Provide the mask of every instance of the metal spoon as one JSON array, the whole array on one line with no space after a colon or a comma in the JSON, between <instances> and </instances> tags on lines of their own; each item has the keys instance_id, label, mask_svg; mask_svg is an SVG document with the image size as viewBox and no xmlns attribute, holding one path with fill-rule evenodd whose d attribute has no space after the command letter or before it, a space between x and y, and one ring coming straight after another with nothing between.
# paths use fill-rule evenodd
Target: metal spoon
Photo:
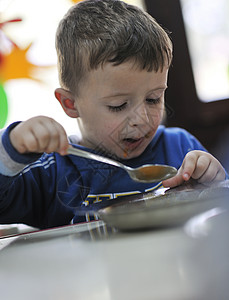
<instances>
[{"instance_id":1,"label":"metal spoon","mask_svg":"<svg viewBox=\"0 0 229 300\"><path fill-rule=\"evenodd\" d=\"M157 165L159 164L151 165L149 164L141 166L137 168L132 168L114 160L109 158L105 157L83 150L77 148L69 147L67 152L70 154L76 155L82 157L95 160L104 163L119 167L125 170L133 180L140 182L158 182L172 177L176 175L177 171L177 169L171 166L165 165Z\"/></svg>"}]
</instances>

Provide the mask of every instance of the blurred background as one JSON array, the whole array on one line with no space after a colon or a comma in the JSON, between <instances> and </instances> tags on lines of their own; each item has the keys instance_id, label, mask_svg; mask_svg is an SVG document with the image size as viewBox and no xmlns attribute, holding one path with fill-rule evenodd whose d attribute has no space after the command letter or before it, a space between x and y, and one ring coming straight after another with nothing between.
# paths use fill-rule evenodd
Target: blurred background
<instances>
[{"instance_id":1,"label":"blurred background","mask_svg":"<svg viewBox=\"0 0 229 300\"><path fill-rule=\"evenodd\" d=\"M229 69L229 0L145 0L146 8L156 19L160 23L171 33L171 37L174 45L174 55L173 64L169 73L168 88L166 96L168 114L165 122L167 126L178 126L186 129L198 138L205 147L220 160L226 169L229 170Z\"/></svg>"},{"instance_id":2,"label":"blurred background","mask_svg":"<svg viewBox=\"0 0 229 300\"><path fill-rule=\"evenodd\" d=\"M174 45L174 58L169 77L168 89L166 95L167 116L164 123L168 126L177 126L185 128L197 137L207 149L213 153L225 166L229 170L229 32L229 0L129 0L125 2L137 5L148 11L169 32ZM52 117L63 124L68 134L78 134L77 121L66 116L59 104L54 97L54 89L59 86L56 66L55 39L55 32L59 21L70 7L78 1L70 0L41 0L37 1L25 0L0 0L0 128L4 128L11 123L18 120L24 120L36 115L44 115Z\"/></svg>"}]
</instances>

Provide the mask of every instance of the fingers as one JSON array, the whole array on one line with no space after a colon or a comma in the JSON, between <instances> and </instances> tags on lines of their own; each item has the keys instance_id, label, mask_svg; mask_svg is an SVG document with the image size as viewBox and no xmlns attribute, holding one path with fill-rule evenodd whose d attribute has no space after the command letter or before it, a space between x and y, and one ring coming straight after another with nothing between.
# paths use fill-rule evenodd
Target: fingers
<instances>
[{"instance_id":1,"label":"fingers","mask_svg":"<svg viewBox=\"0 0 229 300\"><path fill-rule=\"evenodd\" d=\"M209 154L204 152L198 151L192 151L188 153L187 153L181 167L182 174L185 181L189 180L192 176L193 179L197 179L201 178L208 168L210 164L210 160L208 155Z\"/></svg>"},{"instance_id":2,"label":"fingers","mask_svg":"<svg viewBox=\"0 0 229 300\"><path fill-rule=\"evenodd\" d=\"M225 180L225 172L222 166L218 160L210 154L206 152L202 151L194 150L196 151L191 151L187 153L183 161L182 165L178 171L177 175L170 179L166 180L162 182L164 187L173 187L177 186L181 184L185 181L187 181L191 178L196 180L200 183L216 181Z\"/></svg>"},{"instance_id":3,"label":"fingers","mask_svg":"<svg viewBox=\"0 0 229 300\"><path fill-rule=\"evenodd\" d=\"M162 181L162 185L165 187L173 187L181 185L184 181L182 174L179 174L179 169L177 175L169 179Z\"/></svg>"},{"instance_id":4,"label":"fingers","mask_svg":"<svg viewBox=\"0 0 229 300\"><path fill-rule=\"evenodd\" d=\"M178 173L173 177L169 179L162 182L163 186L166 187L174 187L180 185L191 178L192 175L195 170L196 166L196 155L191 152L189 152L186 156L181 166L178 170Z\"/></svg>"},{"instance_id":5,"label":"fingers","mask_svg":"<svg viewBox=\"0 0 229 300\"><path fill-rule=\"evenodd\" d=\"M225 172L222 166L218 160L215 157L208 153L203 151L190 151L186 156L184 160L182 165L183 173L183 178L186 175L196 180L201 183L208 182L210 182L218 180L224 180L225 178Z\"/></svg>"},{"instance_id":6,"label":"fingers","mask_svg":"<svg viewBox=\"0 0 229 300\"><path fill-rule=\"evenodd\" d=\"M65 149L67 141L67 138L64 130L62 126L58 123L52 119L48 119L48 121L44 122L38 122L37 125L32 127L31 130L33 139L34 140L29 143L30 149L29 147L29 151L44 152L50 153L51 151L61 152Z\"/></svg>"},{"instance_id":7,"label":"fingers","mask_svg":"<svg viewBox=\"0 0 229 300\"><path fill-rule=\"evenodd\" d=\"M10 138L13 146L15 147L17 151L21 153L32 152L36 152L40 153L45 152L49 153L54 151L59 153L63 155L66 154L68 146L68 142L66 133L63 127L53 119L46 117L36 117L21 123L12 130L10 134Z\"/></svg>"},{"instance_id":8,"label":"fingers","mask_svg":"<svg viewBox=\"0 0 229 300\"><path fill-rule=\"evenodd\" d=\"M225 178L225 172L220 163L215 159L213 159L206 170L203 174L203 175L198 178L198 182L202 183L206 182L210 182L224 180Z\"/></svg>"}]
</instances>

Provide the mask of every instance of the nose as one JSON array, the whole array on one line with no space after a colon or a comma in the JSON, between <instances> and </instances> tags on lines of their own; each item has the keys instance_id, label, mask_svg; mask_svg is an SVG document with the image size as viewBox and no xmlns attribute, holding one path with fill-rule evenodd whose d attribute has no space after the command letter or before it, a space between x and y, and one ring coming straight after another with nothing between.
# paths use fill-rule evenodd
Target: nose
<instances>
[{"instance_id":1,"label":"nose","mask_svg":"<svg viewBox=\"0 0 229 300\"><path fill-rule=\"evenodd\" d=\"M150 118L149 119L149 114L145 105L146 104L142 104L133 109L133 110L129 116L130 117L129 122L130 125L133 126L140 126L144 125L149 124Z\"/></svg>"}]
</instances>

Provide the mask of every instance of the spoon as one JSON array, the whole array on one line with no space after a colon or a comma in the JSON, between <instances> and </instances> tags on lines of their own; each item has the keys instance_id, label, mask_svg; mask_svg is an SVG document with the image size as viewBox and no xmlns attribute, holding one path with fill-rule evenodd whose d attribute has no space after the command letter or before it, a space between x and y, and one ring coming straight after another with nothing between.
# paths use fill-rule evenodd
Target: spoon
<instances>
[{"instance_id":1,"label":"spoon","mask_svg":"<svg viewBox=\"0 0 229 300\"><path fill-rule=\"evenodd\" d=\"M140 182L158 182L172 177L176 175L177 171L177 169L171 166L165 165L154 164L154 165L149 164L143 165L137 168L132 168L112 159L95 154L87 151L83 150L77 148L69 147L67 151L69 155L70 154L75 155L86 158L95 160L104 163L119 167L125 170L133 180Z\"/></svg>"}]
</instances>

